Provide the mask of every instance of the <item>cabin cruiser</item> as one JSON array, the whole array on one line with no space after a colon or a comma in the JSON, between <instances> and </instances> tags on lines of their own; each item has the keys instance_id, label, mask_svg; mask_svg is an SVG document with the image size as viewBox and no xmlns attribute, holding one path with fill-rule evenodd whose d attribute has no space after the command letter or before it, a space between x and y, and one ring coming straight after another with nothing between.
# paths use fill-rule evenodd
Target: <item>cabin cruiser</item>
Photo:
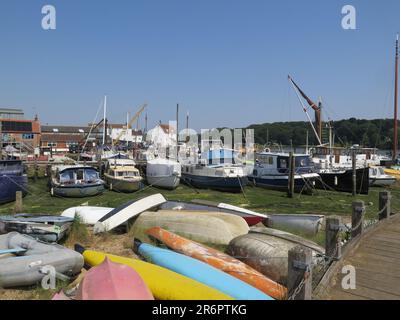
<instances>
[{"instance_id":1,"label":"cabin cruiser","mask_svg":"<svg viewBox=\"0 0 400 320\"><path fill-rule=\"evenodd\" d=\"M133 192L139 190L143 179L140 175L139 170L135 166L135 161L130 159L109 159L106 164L106 170L104 174L104 178L107 186L112 190L119 192Z\"/></svg>"},{"instance_id":2,"label":"cabin cruiser","mask_svg":"<svg viewBox=\"0 0 400 320\"><path fill-rule=\"evenodd\" d=\"M51 195L63 197L82 197L93 196L102 193L104 190L104 181L100 179L99 174L93 167L81 165L60 165L58 166L53 166L51 170L50 187Z\"/></svg>"},{"instance_id":3,"label":"cabin cruiser","mask_svg":"<svg viewBox=\"0 0 400 320\"><path fill-rule=\"evenodd\" d=\"M396 181L396 177L392 175L386 174L384 168L379 166L374 166L376 167L370 167L369 170L369 180L370 186L389 186L395 183Z\"/></svg>"},{"instance_id":4,"label":"cabin cruiser","mask_svg":"<svg viewBox=\"0 0 400 320\"><path fill-rule=\"evenodd\" d=\"M265 151L265 152L257 153L254 170L248 179L256 186L272 189L281 190L288 190L289 168L289 161L290 157L288 153L278 153ZM314 167L309 155L305 154L294 154L295 160L295 165L294 184L295 192L310 192L314 187L315 183L320 177L315 171Z\"/></svg>"}]
</instances>

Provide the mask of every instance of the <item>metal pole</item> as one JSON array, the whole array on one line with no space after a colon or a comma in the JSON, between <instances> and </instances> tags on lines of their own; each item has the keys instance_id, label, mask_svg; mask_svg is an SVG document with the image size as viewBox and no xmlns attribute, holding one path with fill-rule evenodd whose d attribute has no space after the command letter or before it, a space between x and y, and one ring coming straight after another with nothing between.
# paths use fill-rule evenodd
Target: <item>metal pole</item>
<instances>
[{"instance_id":1,"label":"metal pole","mask_svg":"<svg viewBox=\"0 0 400 320\"><path fill-rule=\"evenodd\" d=\"M179 136L179 104L177 104L176 113L176 161L178 161L178 154L179 152L178 153Z\"/></svg>"},{"instance_id":2,"label":"metal pole","mask_svg":"<svg viewBox=\"0 0 400 320\"><path fill-rule=\"evenodd\" d=\"M102 143L104 147L105 142L106 130L106 117L107 101L107 96L104 96L104 101L103 118L103 138Z\"/></svg>"},{"instance_id":3,"label":"metal pole","mask_svg":"<svg viewBox=\"0 0 400 320\"><path fill-rule=\"evenodd\" d=\"M398 108L398 52L399 36L397 33L396 42L396 46L395 67L395 84L394 105L394 135L393 156L393 160L397 160L398 140L398 125L397 120L398 114L397 116Z\"/></svg>"},{"instance_id":4,"label":"metal pole","mask_svg":"<svg viewBox=\"0 0 400 320\"><path fill-rule=\"evenodd\" d=\"M356 196L357 191L356 180L356 154L354 150L352 152L352 195L355 196Z\"/></svg>"}]
</instances>

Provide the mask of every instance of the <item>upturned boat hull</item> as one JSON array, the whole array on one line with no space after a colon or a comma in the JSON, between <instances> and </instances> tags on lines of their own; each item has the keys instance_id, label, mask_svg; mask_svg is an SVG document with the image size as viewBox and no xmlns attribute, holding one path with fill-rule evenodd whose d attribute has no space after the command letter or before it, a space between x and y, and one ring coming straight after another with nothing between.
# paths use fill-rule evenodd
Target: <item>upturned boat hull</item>
<instances>
[{"instance_id":1,"label":"upturned boat hull","mask_svg":"<svg viewBox=\"0 0 400 320\"><path fill-rule=\"evenodd\" d=\"M144 212L138 217L131 228L130 233L136 238L144 242L153 243L146 233L148 229L157 226L198 242L207 244L213 246L220 246L227 245L234 238L240 235L247 234L249 230L247 223L241 217L230 214L218 212L185 211L183 210L177 211L171 210L162 210L155 212Z\"/></svg>"},{"instance_id":2,"label":"upturned boat hull","mask_svg":"<svg viewBox=\"0 0 400 320\"><path fill-rule=\"evenodd\" d=\"M77 300L155 300L149 289L137 272L133 269L126 265L113 262L107 258L101 263L101 264L92 268L87 272L79 285L76 297Z\"/></svg>"},{"instance_id":3,"label":"upturned boat hull","mask_svg":"<svg viewBox=\"0 0 400 320\"><path fill-rule=\"evenodd\" d=\"M234 277L239 279L255 287L275 299L284 299L288 290L284 287L269 279L254 269L222 252L195 242L177 235L161 228L155 227L146 231L147 234L164 243L167 247L185 255L201 261L227 273Z\"/></svg>"},{"instance_id":4,"label":"upturned boat hull","mask_svg":"<svg viewBox=\"0 0 400 320\"><path fill-rule=\"evenodd\" d=\"M233 277L228 274L205 263L187 256L175 252L170 250L160 248L144 243L135 243L135 252L139 254L148 261L193 279L228 295L240 300L272 300L272 298L259 290L238 279Z\"/></svg>"},{"instance_id":5,"label":"upturned boat hull","mask_svg":"<svg viewBox=\"0 0 400 320\"><path fill-rule=\"evenodd\" d=\"M164 268L137 259L133 259L107 254L100 252L85 250L83 248L76 246L77 250L82 253L86 263L90 266L95 266L101 264L107 256L112 262L114 262L126 265L134 269L141 277L151 291L154 297L159 300L232 300L231 297L221 292L194 280Z\"/></svg>"}]
</instances>

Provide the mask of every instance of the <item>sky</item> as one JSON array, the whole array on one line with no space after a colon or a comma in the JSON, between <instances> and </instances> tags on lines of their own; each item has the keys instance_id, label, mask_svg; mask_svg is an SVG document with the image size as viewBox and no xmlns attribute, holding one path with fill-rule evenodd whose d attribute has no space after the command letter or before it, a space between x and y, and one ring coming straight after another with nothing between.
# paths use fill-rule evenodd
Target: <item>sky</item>
<instances>
[{"instance_id":1,"label":"sky","mask_svg":"<svg viewBox=\"0 0 400 320\"><path fill-rule=\"evenodd\" d=\"M145 101L149 128L161 121L175 120L176 104L180 104L180 118L185 119L186 112L190 112L190 126L196 130L224 126L241 128L251 124L281 121L305 121L306 117L287 78L289 73L305 93L316 101L320 95L324 104L324 117L335 120L353 117L360 118L391 118L393 113L394 45L396 32L400 30L400 0L369 1L303 0L113 0L45 0L0 0L0 108L23 108L28 119L38 114L41 123L83 125L93 121L105 94L107 97L107 118L113 123L126 121L126 113L134 114ZM49 4L56 8L56 30L42 30L42 7ZM356 8L356 30L343 30L342 25L342 7L349 4ZM144 126L144 115L139 122Z\"/></svg>"}]
</instances>

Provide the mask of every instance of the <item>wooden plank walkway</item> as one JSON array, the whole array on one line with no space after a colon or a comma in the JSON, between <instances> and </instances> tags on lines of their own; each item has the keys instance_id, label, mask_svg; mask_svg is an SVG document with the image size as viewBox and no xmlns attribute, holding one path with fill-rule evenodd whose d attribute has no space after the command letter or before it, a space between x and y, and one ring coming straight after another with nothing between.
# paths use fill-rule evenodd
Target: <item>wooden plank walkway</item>
<instances>
[{"instance_id":1,"label":"wooden plank walkway","mask_svg":"<svg viewBox=\"0 0 400 320\"><path fill-rule=\"evenodd\" d=\"M375 227L361 236L355 245L345 253L334 269L331 279L317 299L334 300L400 300L400 214L399 214L381 222ZM356 289L343 289L341 283L344 276L341 271L344 265L351 265L355 267L356 273Z\"/></svg>"}]
</instances>

